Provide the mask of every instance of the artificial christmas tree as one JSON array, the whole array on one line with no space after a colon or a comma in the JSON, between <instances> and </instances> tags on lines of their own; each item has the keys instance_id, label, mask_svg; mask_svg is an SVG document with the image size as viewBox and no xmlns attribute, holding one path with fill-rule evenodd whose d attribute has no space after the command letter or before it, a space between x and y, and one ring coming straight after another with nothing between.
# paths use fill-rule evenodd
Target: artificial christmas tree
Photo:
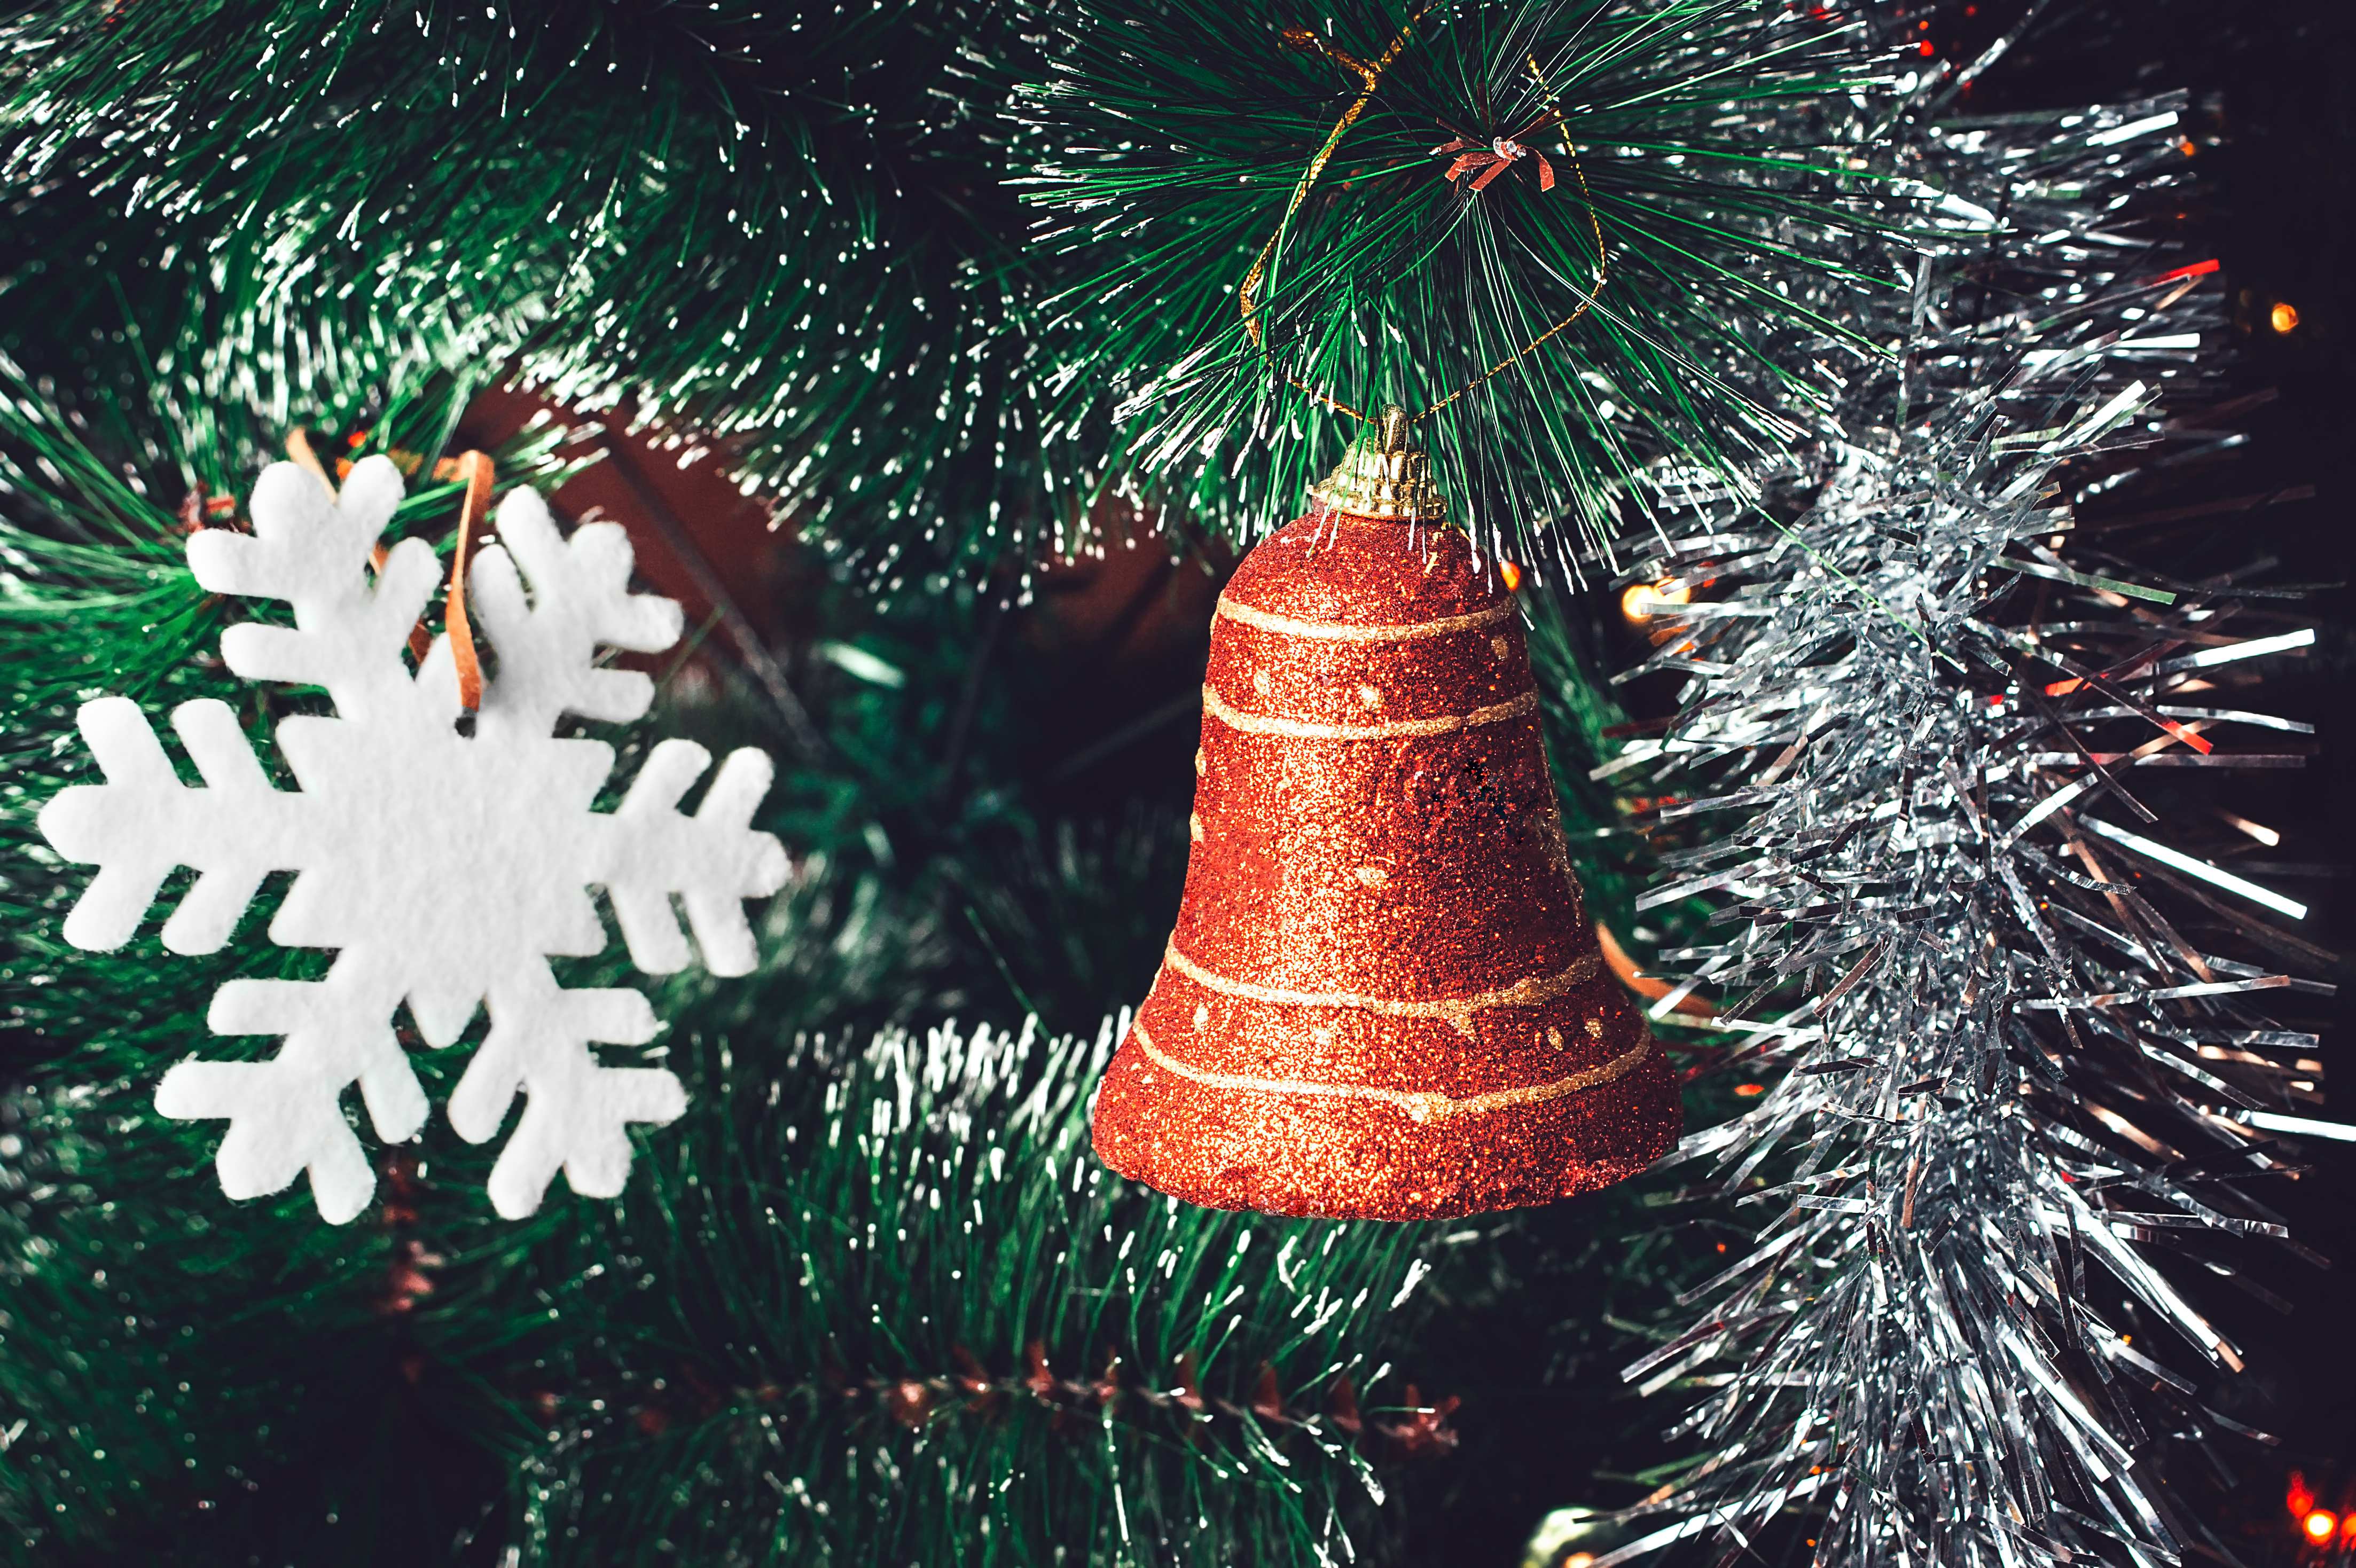
<instances>
[{"instance_id":1,"label":"artificial christmas tree","mask_svg":"<svg viewBox=\"0 0 2356 1568\"><path fill-rule=\"evenodd\" d=\"M2175 1353L2096 1300L2105 1266L2149 1305L2190 1298L2166 1254L2182 1232L2271 1227L2210 1166L2143 1149L2145 1104L2311 1137L2307 1019L2252 1022L2239 989L2306 974L2197 933L2153 889L2240 875L2100 805L2228 722L2135 687L2230 645L2215 586L2056 546L2038 494L2059 470L2075 502L2164 491L2180 467L2115 479L2123 375L2214 366L2201 257L2163 244L2188 207L2156 157L2198 151L2186 105L1965 123L1957 101L2041 37L2037 14L1920 15L1896 5L1763 11L1719 0L1512 7L1354 5L1316 17L1186 5L923 5L812 12L692 5L229 8L146 1L22 7L0 67L6 961L0 1104L0 1514L24 1561L1332 1562L1504 1558L1501 1541L1563 1501L1638 1503L1603 1550L1814 1543L1828 1563L1894 1553L2131 1556L2202 1540L2147 1472L2128 1422L2189 1406L2136 1403L2104 1373L2190 1381ZM232 1200L211 1189L220 1124L158 1115L177 1061L255 1070L273 1038L212 1035L206 1007L223 983L318 987L330 960L263 941L262 917L300 895L267 877L216 955L174 955L160 909L113 955L66 940L86 872L59 863L34 828L46 802L99 783L74 733L83 702L198 707L266 771L273 731L331 722L328 692L245 682L215 644L287 630L267 603L215 597L186 564L190 532L266 510L257 480L294 437L346 485L411 475L383 536L406 558L470 559L485 517L441 466L488 453L530 535L533 492L573 544L618 523L654 587L689 603L675 649L632 657L653 694L647 719L558 720L550 747L604 741L640 775L659 746L765 750L778 775L743 835L774 834L787 880L751 915L752 972L644 984L652 1038L579 1058L595 1072L669 1076L685 1107L631 1136L629 1174L540 1196L496 1179L488 1101L369 1155L375 1191L343 1228L302 1195ZM1669 1076L1736 1193L1782 1227L1751 1255L1746 1207L1665 1228L1652 1203L1691 1195L1618 1191L1512 1215L1431 1226L1236 1214L1124 1180L1089 1152L1092 1125L1158 1132L1136 1098L1090 1102L1137 1001L1148 1037L1194 849L1205 877L1188 930L1234 922L1220 845L1277 839L1251 768L1211 776L1194 839L1184 731L1257 711L1252 669L1318 667L1212 613L1238 550L1287 517L1385 396L1430 411L1421 427L1463 536L1415 544L1462 568L1452 612L1513 620L1440 645L1547 727L1552 778L1525 731L1440 812L1504 873L1493 952L1561 976L1607 950L1587 915L1650 971L1642 1019L1600 973L1547 1004L1655 1040L1625 1073L1557 1097L1639 1093L1628 1141L1592 1163L1525 1126L1494 1163L1619 1174L1670 1120ZM1638 1376L1670 1399L1697 1379L1703 1451L1597 1448L1605 1339L1633 1328L1666 1351ZM2097 732L1942 795L1944 758L1995 758L2040 699L2170 742ZM1623 712L1601 683L1611 634L1582 586L1644 586L1659 615ZM430 1108L493 1049L401 1010L392 1036ZM528 634L444 592L423 634L476 638L485 692L529 670ZM1482 944L1452 927L1406 1000L1482 995ZM625 983L620 918L599 955L534 954L560 996ZM1904 1091L1969 1010L2049 1001L1958 1044L1951 1094ZM1558 1084L1635 1050L1515 1078L1359 1084L1462 1096ZM777 523L729 528L676 476L723 472ZM1170 635L1165 689L1118 685L1139 625L1197 622ZM1934 841L1966 799L2013 837L1978 859ZM2106 1228L2050 1264L2023 1238L2051 1239L2049 1208ZM1294 724L1365 728L1355 677ZM1260 595L1248 566L1233 605L1290 621L1341 620ZM1673 1304L1730 1265L1723 1313L1687 1321ZM1997 867L2029 863L2051 908L2023 911ZM200 768L162 752L155 791L195 795ZM1898 1301L1919 1332L1875 1338L1867 1299ZM1921 1411L1976 1423L1971 1441L1919 1441ZM1852 1142L1798 1154L1783 1141L1814 1116ZM1481 785L1526 829L1481 839ZM1871 1441L1826 1438L1804 1385ZM1690 758L1747 772L1699 802ZM2235 924L2241 942L2313 960L2270 925ZM484 910L558 868L510 865ZM626 809L618 790L564 804L586 821ZM1576 1453L1524 1497L1494 1483Z\"/></svg>"}]
</instances>

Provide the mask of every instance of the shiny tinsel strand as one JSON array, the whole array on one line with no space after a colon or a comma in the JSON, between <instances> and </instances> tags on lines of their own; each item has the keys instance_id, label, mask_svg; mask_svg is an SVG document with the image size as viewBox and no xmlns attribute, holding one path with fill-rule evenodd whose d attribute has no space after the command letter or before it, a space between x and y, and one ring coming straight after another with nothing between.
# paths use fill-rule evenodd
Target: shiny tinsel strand
<instances>
[{"instance_id":1,"label":"shiny tinsel strand","mask_svg":"<svg viewBox=\"0 0 2356 1568\"><path fill-rule=\"evenodd\" d=\"M2339 1131L2297 1114L2316 1038L2267 1015L2322 955L2263 915L2300 916L2295 902L2181 852L2136 791L2151 769L2274 764L2266 737L2306 728L2211 695L2208 671L2311 641L2291 594L2222 576L2188 584L2136 572L2072 543L2074 502L2165 460L2165 405L2203 377L2198 347L2219 325L2213 266L2168 249L2146 211L2178 136L2173 105L1931 128L1921 158L1981 169L1985 218L1921 272L1896 376L1852 389L1823 445L1814 500L1789 524L1722 502L1690 507L1633 572L1695 587L1649 667L1691 675L1676 724L1600 771L1687 792L1663 818L1748 814L1719 837L1666 856L1669 878L1640 907L1710 901L1704 939L1665 958L1725 998L1715 1027L1733 1042L1704 1070L1789 1071L1749 1115L1688 1138L1671 1161L1706 1168L1704 1189L1782 1207L1746 1257L1687 1296L1684 1328L1625 1372L1650 1392L1697 1375L1709 1391L1671 1431L1708 1454L1675 1493L1633 1511L1657 1527L1599 1562L1601 1568L1697 1536L1734 1552L1787 1510L1807 1513L1816 1564L2059 1563L2124 1552L2134 1563L2179 1562L2202 1529L2170 1507L2154 1466L2159 1442L2247 1431L2201 1404L2185 1366L2241 1367L2241 1354L2174 1280L2169 1253L2233 1274L2218 1243L2268 1239L2310 1258L2246 1184L2297 1159L2276 1135Z\"/></svg>"}]
</instances>

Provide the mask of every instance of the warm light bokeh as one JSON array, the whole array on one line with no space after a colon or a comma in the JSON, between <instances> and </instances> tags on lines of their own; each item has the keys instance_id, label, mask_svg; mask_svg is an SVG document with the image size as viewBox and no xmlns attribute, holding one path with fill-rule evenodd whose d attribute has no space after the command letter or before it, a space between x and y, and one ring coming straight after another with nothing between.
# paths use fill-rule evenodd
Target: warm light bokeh
<instances>
[{"instance_id":1,"label":"warm light bokeh","mask_svg":"<svg viewBox=\"0 0 2356 1568\"><path fill-rule=\"evenodd\" d=\"M1692 597L1691 585L1669 580L1664 582L1631 584L1622 594L1621 606L1624 617L1633 623L1641 623L1649 619L1665 606L1687 603Z\"/></svg>"}]
</instances>

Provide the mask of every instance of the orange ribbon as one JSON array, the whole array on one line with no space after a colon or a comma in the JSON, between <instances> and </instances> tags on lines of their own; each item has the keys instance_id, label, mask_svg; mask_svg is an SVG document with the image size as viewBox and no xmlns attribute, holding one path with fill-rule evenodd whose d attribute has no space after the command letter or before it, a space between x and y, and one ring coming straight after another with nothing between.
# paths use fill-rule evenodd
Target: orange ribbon
<instances>
[{"instance_id":1,"label":"orange ribbon","mask_svg":"<svg viewBox=\"0 0 2356 1568\"><path fill-rule=\"evenodd\" d=\"M465 579L473 533L486 516L495 476L494 461L485 453L469 450L456 460L457 475L466 482L455 541L445 612L445 626L455 659L463 711L470 716L479 710L483 688L480 663L466 605Z\"/></svg>"}]
</instances>

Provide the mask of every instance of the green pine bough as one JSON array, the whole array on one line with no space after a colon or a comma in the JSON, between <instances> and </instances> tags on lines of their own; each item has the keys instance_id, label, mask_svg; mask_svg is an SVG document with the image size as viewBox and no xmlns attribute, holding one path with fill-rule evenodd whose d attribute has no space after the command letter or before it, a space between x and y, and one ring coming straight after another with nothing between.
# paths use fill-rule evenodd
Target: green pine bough
<instances>
[{"instance_id":1,"label":"green pine bough","mask_svg":"<svg viewBox=\"0 0 2356 1568\"><path fill-rule=\"evenodd\" d=\"M35 813L59 788L96 773L73 728L80 701L119 691L153 709L204 696L229 701L256 731L278 717L263 690L231 679L213 656L225 606L197 588L184 560L187 528L240 508L262 433L239 414L60 393L0 364L0 763L9 803L0 823L0 1560L46 1562L154 1548L200 1521L228 1520L303 1455L365 1448L379 1412L364 1407L400 1243L383 1231L320 1228L298 1191L243 1206L223 1201L208 1171L217 1131L166 1121L151 1106L160 1071L203 1040L207 999L224 977L316 978L324 955L270 945L256 917L224 952L196 961L164 955L151 928L123 953L87 954L64 943L59 926L87 878L64 867L37 835ZM443 377L378 405L378 429L394 443L434 452L455 421L465 389ZM453 1367L451 1400L488 1444L513 1424L463 1360ZM416 530L455 506L456 485L426 484L407 500L392 527ZM565 470L530 437L501 452L511 471L554 483ZM429 1089L447 1093L446 1063L424 1059ZM185 870L167 886L166 907L188 887Z\"/></svg>"},{"instance_id":2,"label":"green pine bough","mask_svg":"<svg viewBox=\"0 0 2356 1568\"><path fill-rule=\"evenodd\" d=\"M379 1421L402 1391L368 1373L386 1343L407 1381L434 1389L445 1431L501 1466L513 1518L485 1524L541 1562L785 1561L1044 1562L1307 1561L1370 1534L1392 1469L1434 1440L1389 1361L1412 1325L1429 1244L1420 1227L1325 1224L1194 1209L1111 1178L1086 1153L1088 1094L1115 1039L889 1029L844 1061L807 1035L782 1045L766 1029L699 1029L691 1008L673 1032L699 1090L690 1115L641 1152L643 1177L616 1203L562 1200L520 1227L491 1221L476 1200L486 1161L449 1144L390 1161L382 1210L363 1229L331 1232L293 1203L159 1202L157 1188L200 1179L135 1124L139 1084L18 1099L40 1173L36 1224L0 1227L10 1291L8 1409L39 1429L0 1461L10 1558L38 1563L170 1531L248 1483L270 1492L277 1545L334 1546L337 1520L297 1533L284 1517L291 1467ZM311 1484L363 1531L362 1497L399 1456L361 1453Z\"/></svg>"},{"instance_id":3,"label":"green pine bough","mask_svg":"<svg viewBox=\"0 0 2356 1568\"><path fill-rule=\"evenodd\" d=\"M1847 363L1874 357L1847 305L1895 276L1901 183L1861 154L1904 82L1858 21L1759 17L1735 0L1490 7L1355 4L1297 19L1195 4L1023 5L915 0L822 11L534 0L487 10L447 4L52 0L0 28L0 254L14 318L45 325L11 351L58 372L129 332L184 402L239 402L282 426L333 387L416 373L519 374L564 400L693 424L734 442L743 475L885 599L1003 558L1020 568L1001 592L1027 594L1031 560L1090 538L1108 504L1248 539L1284 522L1345 434L1296 381L1359 407L1441 404L1429 436L1454 503L1485 547L1563 567L1638 467L1665 457L1729 468L1790 442ZM1531 152L1476 194L1435 146L1519 136ZM1352 68L1406 38L1295 212L1290 201L1362 86ZM1263 249L1257 347L1245 335L1236 294ZM1016 200L1023 189L1053 214L1040 228Z\"/></svg>"},{"instance_id":4,"label":"green pine bough","mask_svg":"<svg viewBox=\"0 0 2356 1568\"><path fill-rule=\"evenodd\" d=\"M941 560L1029 554L1049 510L1072 505L1079 462L1046 445L1032 402L1044 372L1026 335L1032 266L1016 207L1001 189L1001 104L1027 53L1007 8L961 0L917 0L830 8L530 0L492 7L380 0L224 5L207 0L62 0L23 9L0 32L0 242L13 320L46 325L17 356L139 329L187 400L240 400L280 424L337 386L421 360L485 379L511 368L561 399L689 421L736 443L743 472L889 593Z\"/></svg>"},{"instance_id":5,"label":"green pine bough","mask_svg":"<svg viewBox=\"0 0 2356 1568\"><path fill-rule=\"evenodd\" d=\"M666 1149L613 1217L583 1208L576 1255L670 1260L641 1289L626 1263L558 1296L548 1330L562 1333L570 1387L545 1405L551 1438L522 1467L526 1539L550 1562L605 1562L626 1541L634 1560L958 1563L1310 1561L1365 1533L1387 1491L1376 1465L1410 1448L1417 1430L1399 1378L1383 1364L1408 1322L1428 1246L1424 1228L1301 1221L1195 1209L1111 1177L1088 1153L1087 1106L1118 1027L1109 1020L1093 1040L958 1029L887 1030L840 1064L808 1040L759 1063L704 1036L698 1083L719 1107Z\"/></svg>"},{"instance_id":6,"label":"green pine bough","mask_svg":"<svg viewBox=\"0 0 2356 1568\"><path fill-rule=\"evenodd\" d=\"M832 749L780 780L767 825L809 854L803 883L771 912L755 980L657 997L694 1101L686 1118L640 1143L641 1181L616 1205L561 1199L521 1226L491 1221L485 1156L444 1136L385 1158L382 1206L349 1230L318 1227L299 1196L230 1205L209 1184L214 1128L155 1117L154 1079L198 1039L204 999L224 976L308 977L319 957L268 945L260 913L213 959L70 951L55 926L80 883L38 846L30 811L90 765L71 732L74 705L101 689L160 708L217 695L260 733L288 707L210 663L224 612L187 579L182 528L238 498L294 423L432 463L476 384L515 365L592 402L618 390L740 439L746 464L884 594L937 562L1030 551L1135 465L1119 428L1096 318L1034 308L1067 260L1006 238L1023 220L991 206L1012 144L987 121L1016 49L986 15L882 8L804 39L785 15L690 31L661 8L547 6L479 21L451 7L40 6L18 16L1 73L12 349L27 366L0 388L0 706L12 810L0 819L6 1094L0 1102L0 1515L9 1556L45 1563L171 1547L183 1561L325 1560L367 1531L448 1527L453 1464L466 1531L559 1560L676 1543L780 1557L798 1548L967 1562L985 1517L1004 1557L1273 1562L1349 1554L1388 1532L1376 1497L1401 1456L1438 1439L1386 1360L1417 1368L1419 1233L1184 1211L1097 1173L1081 1151L1098 1044L1033 1042L1015 1093L1006 1037L926 1037L986 1079L907 1076L909 1022L1040 1008L1064 1029L1143 988L1184 838L1156 820L1100 833L1028 819L1010 783L1026 746L1022 720L993 694L979 720L970 805L931 837L932 753L976 601L830 606L835 631L897 661L905 691L843 681L814 699ZM1566 825L1602 909L1626 896L1584 858L1613 810L1566 783ZM455 487L419 484L394 528L445 545ZM1555 740L1582 756L1602 741L1562 661ZM867 1535L877 1498L925 1473L930 1500L889 1537ZM565 470L531 437L498 454L502 473L550 486ZM823 92L744 73L762 59L847 76ZM982 1301L967 1281L1062 1253L1039 1277ZM1274 448L1247 453L1237 496L1269 496ZM429 1096L445 1097L457 1061L417 1053ZM797 1039L866 1037L873 1049L833 1055ZM1184 496L1158 479L1130 486L1141 503ZM935 1115L896 1125L904 1089ZM674 704L666 726L716 721Z\"/></svg>"},{"instance_id":7,"label":"green pine bough","mask_svg":"<svg viewBox=\"0 0 2356 1568\"><path fill-rule=\"evenodd\" d=\"M1050 38L1047 80L1023 95L1028 197L1050 214L1036 241L1066 273L1046 315L1093 343L1088 392L1108 390L1141 492L1247 539L1282 525L1348 436L1349 411L1430 411L1425 440L1457 519L1488 549L1578 579L1577 552L1630 496L1629 476L1660 460L1733 473L1792 444L1840 381L1832 366L1878 360L1853 312L1900 279L1909 212L1889 174L1867 156L1875 127L1912 83L1863 19L1708 0L1483 6L1367 0L1293 12L1184 0L1041 6Z\"/></svg>"}]
</instances>

